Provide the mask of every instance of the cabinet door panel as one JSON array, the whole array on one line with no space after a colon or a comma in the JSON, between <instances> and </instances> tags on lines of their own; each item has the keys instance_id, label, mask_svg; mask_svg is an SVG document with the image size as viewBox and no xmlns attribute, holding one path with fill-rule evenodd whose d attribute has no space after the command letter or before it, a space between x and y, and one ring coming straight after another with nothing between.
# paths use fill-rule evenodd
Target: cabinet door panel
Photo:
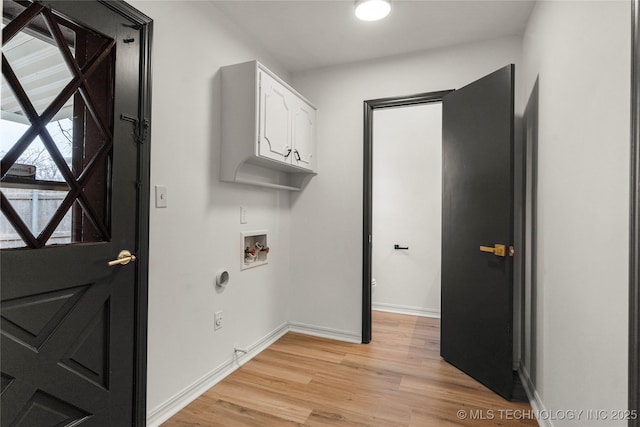
<instances>
[{"instance_id":1,"label":"cabinet door panel","mask_svg":"<svg viewBox=\"0 0 640 427\"><path fill-rule=\"evenodd\" d=\"M265 73L261 72L260 75L261 82L260 97L260 110L259 155L265 157L284 162L291 163L291 150L291 99L290 92L278 82Z\"/></svg>"},{"instance_id":2,"label":"cabinet door panel","mask_svg":"<svg viewBox=\"0 0 640 427\"><path fill-rule=\"evenodd\" d=\"M314 169L315 163L313 154L315 151L315 110L303 101L299 100L295 106L293 117L293 142L294 154L292 157L292 163L297 166L312 170Z\"/></svg>"}]
</instances>

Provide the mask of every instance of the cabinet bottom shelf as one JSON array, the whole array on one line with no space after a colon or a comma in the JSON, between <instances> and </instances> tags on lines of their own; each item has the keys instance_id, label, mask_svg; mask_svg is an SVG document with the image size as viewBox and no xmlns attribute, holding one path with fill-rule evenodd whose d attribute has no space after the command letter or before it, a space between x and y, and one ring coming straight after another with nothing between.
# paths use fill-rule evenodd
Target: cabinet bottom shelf
<instances>
[{"instance_id":1,"label":"cabinet bottom shelf","mask_svg":"<svg viewBox=\"0 0 640 427\"><path fill-rule=\"evenodd\" d=\"M221 174L221 180L227 182L232 182L249 185L291 191L299 191L303 189L311 178L317 174L310 171L290 171L276 170L247 161L239 165L237 169L230 175Z\"/></svg>"}]
</instances>

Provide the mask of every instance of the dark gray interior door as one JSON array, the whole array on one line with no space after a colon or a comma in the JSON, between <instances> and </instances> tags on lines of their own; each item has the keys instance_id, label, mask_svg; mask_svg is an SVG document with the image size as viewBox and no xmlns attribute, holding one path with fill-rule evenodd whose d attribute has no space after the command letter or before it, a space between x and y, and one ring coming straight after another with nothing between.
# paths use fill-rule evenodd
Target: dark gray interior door
<instances>
[{"instance_id":1,"label":"dark gray interior door","mask_svg":"<svg viewBox=\"0 0 640 427\"><path fill-rule=\"evenodd\" d=\"M513 282L512 271L513 261L509 249L513 242L513 148L514 126L514 65L509 65L444 97L443 102L443 182L441 355L446 360L506 398L511 398L513 377L512 364Z\"/></svg>"},{"instance_id":2,"label":"dark gray interior door","mask_svg":"<svg viewBox=\"0 0 640 427\"><path fill-rule=\"evenodd\" d=\"M127 426L133 424L134 331L135 317L136 263L107 266L124 249L136 253L138 149L131 122L120 119L122 114L137 116L140 69L139 35L135 25L106 5L98 1L32 2L4 0L3 4L2 105L2 152L1 281L1 426Z\"/></svg>"}]
</instances>

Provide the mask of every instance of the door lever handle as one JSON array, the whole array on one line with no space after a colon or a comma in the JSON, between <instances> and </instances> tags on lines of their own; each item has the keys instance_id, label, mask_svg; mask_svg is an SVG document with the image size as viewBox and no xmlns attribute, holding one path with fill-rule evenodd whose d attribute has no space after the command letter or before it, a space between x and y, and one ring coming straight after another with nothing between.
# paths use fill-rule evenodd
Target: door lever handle
<instances>
[{"instance_id":1,"label":"door lever handle","mask_svg":"<svg viewBox=\"0 0 640 427\"><path fill-rule=\"evenodd\" d=\"M136 260L136 259L135 255L131 254L131 252L127 250L122 250L118 255L117 259L108 262L108 266L123 265L125 265Z\"/></svg>"},{"instance_id":2,"label":"door lever handle","mask_svg":"<svg viewBox=\"0 0 640 427\"><path fill-rule=\"evenodd\" d=\"M407 250L409 249L408 245L407 247L403 247L397 244L395 244L394 247L395 250Z\"/></svg>"},{"instance_id":3,"label":"door lever handle","mask_svg":"<svg viewBox=\"0 0 640 427\"><path fill-rule=\"evenodd\" d=\"M480 246L480 251L494 254L495 256L504 257L506 256L506 246L504 245L499 244L495 244L494 247L484 246Z\"/></svg>"}]
</instances>

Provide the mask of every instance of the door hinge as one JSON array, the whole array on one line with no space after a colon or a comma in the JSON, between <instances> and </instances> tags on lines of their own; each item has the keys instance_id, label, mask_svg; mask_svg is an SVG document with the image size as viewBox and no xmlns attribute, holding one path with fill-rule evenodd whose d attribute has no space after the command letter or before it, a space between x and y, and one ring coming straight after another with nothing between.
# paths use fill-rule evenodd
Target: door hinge
<instances>
[{"instance_id":1,"label":"door hinge","mask_svg":"<svg viewBox=\"0 0 640 427\"><path fill-rule=\"evenodd\" d=\"M133 127L133 131L136 142L142 144L145 140L147 136L148 130L150 124L149 119L145 118L142 120L142 124L137 117L132 116L122 113L120 119L132 123Z\"/></svg>"}]
</instances>

